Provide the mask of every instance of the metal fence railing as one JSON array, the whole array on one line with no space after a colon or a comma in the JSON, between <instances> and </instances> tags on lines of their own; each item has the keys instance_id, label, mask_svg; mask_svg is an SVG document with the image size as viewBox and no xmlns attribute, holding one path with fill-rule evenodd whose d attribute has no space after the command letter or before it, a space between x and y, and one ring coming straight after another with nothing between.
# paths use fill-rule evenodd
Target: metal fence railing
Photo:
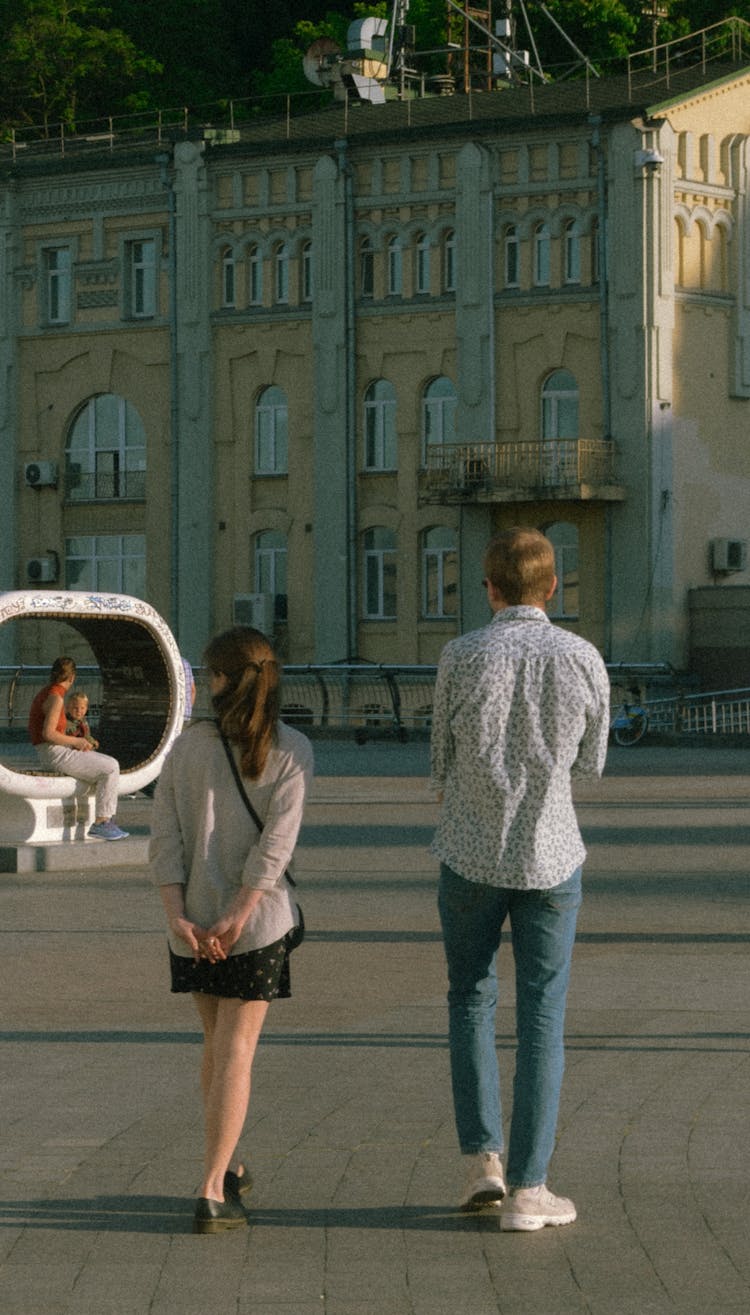
<instances>
[{"instance_id":1,"label":"metal fence railing","mask_svg":"<svg viewBox=\"0 0 750 1315\"><path fill-rule=\"evenodd\" d=\"M431 726L436 666L371 664L289 665L284 668L282 691L282 716L287 722L314 733L348 733L360 741L384 735L404 738L427 733ZM688 694L677 693L639 701L647 712L649 732L706 735L750 734L750 687ZM48 666L0 666L0 735L6 740L25 740L30 701L48 677ZM627 666L613 664L608 667L613 688L613 705L619 704L624 692L637 678L646 683L666 678L671 670L667 663ZM78 665L77 687L89 696L89 718L94 729L101 711L102 683L98 667ZM197 668L194 716L211 716L207 683Z\"/></svg>"},{"instance_id":2,"label":"metal fence railing","mask_svg":"<svg viewBox=\"0 0 750 1315\"><path fill-rule=\"evenodd\" d=\"M643 705L648 717L648 731L654 732L720 736L725 735L750 733L750 688L698 693L646 701Z\"/></svg>"}]
</instances>

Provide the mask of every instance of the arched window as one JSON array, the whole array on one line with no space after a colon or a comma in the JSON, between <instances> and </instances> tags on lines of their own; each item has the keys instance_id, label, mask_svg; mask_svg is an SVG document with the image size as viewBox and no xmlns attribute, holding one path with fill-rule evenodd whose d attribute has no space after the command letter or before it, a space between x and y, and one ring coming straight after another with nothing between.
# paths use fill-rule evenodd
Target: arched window
<instances>
[{"instance_id":1,"label":"arched window","mask_svg":"<svg viewBox=\"0 0 750 1315\"><path fill-rule=\"evenodd\" d=\"M300 287L301 301L310 302L313 298L313 255L312 242L309 240L303 243L300 254L301 270Z\"/></svg>"},{"instance_id":2,"label":"arched window","mask_svg":"<svg viewBox=\"0 0 750 1315\"><path fill-rule=\"evenodd\" d=\"M128 401L118 395L104 394L89 400L76 416L71 427L66 447L66 496L71 501L126 500L144 500L146 493L146 435L138 413Z\"/></svg>"},{"instance_id":3,"label":"arched window","mask_svg":"<svg viewBox=\"0 0 750 1315\"><path fill-rule=\"evenodd\" d=\"M534 227L533 240L533 281L535 286L549 286L550 280L550 258L551 252L550 229L548 223L539 223Z\"/></svg>"},{"instance_id":4,"label":"arched window","mask_svg":"<svg viewBox=\"0 0 750 1315\"><path fill-rule=\"evenodd\" d=\"M387 247L388 292L390 296L402 295L403 289L403 256L401 242L399 236L394 236L389 241Z\"/></svg>"},{"instance_id":5,"label":"arched window","mask_svg":"<svg viewBox=\"0 0 750 1315\"><path fill-rule=\"evenodd\" d=\"M519 239L517 226L509 225L504 229L503 247L504 269L504 286L509 287L519 287L520 281Z\"/></svg>"},{"instance_id":6,"label":"arched window","mask_svg":"<svg viewBox=\"0 0 750 1315\"><path fill-rule=\"evenodd\" d=\"M255 428L255 474L285 474L288 469L288 409L286 395L281 388L273 386L267 388L259 395L256 405Z\"/></svg>"},{"instance_id":7,"label":"arched window","mask_svg":"<svg viewBox=\"0 0 750 1315\"><path fill-rule=\"evenodd\" d=\"M286 243L278 243L274 249L274 294L276 303L281 304L287 303L289 299L289 251Z\"/></svg>"},{"instance_id":8,"label":"arched window","mask_svg":"<svg viewBox=\"0 0 750 1315\"><path fill-rule=\"evenodd\" d=\"M564 261L564 281L568 284L578 284L581 280L581 262L580 233L578 220L570 219L565 222L563 233Z\"/></svg>"},{"instance_id":9,"label":"arched window","mask_svg":"<svg viewBox=\"0 0 750 1315\"><path fill-rule=\"evenodd\" d=\"M579 390L574 376L567 370L561 369L555 371L546 378L542 390L542 439L577 439L579 435Z\"/></svg>"},{"instance_id":10,"label":"arched window","mask_svg":"<svg viewBox=\"0 0 750 1315\"><path fill-rule=\"evenodd\" d=\"M226 247L222 249L221 260L221 305L225 308L234 308L236 304L236 272L235 255L232 247Z\"/></svg>"},{"instance_id":11,"label":"arched window","mask_svg":"<svg viewBox=\"0 0 750 1315\"><path fill-rule=\"evenodd\" d=\"M578 531L576 526L567 522L556 522L545 528L545 534L555 547L555 573L557 577L557 586L547 608L549 616L561 619L576 619L579 614L579 566Z\"/></svg>"},{"instance_id":12,"label":"arched window","mask_svg":"<svg viewBox=\"0 0 750 1315\"><path fill-rule=\"evenodd\" d=\"M424 531L422 538L422 614L425 619L456 618L458 609L458 575L455 531L446 527L433 527Z\"/></svg>"},{"instance_id":13,"label":"arched window","mask_svg":"<svg viewBox=\"0 0 750 1315\"><path fill-rule=\"evenodd\" d=\"M415 290L417 294L428 294L430 290L430 242L428 236L424 233L420 233L416 240L415 255L416 259L415 280Z\"/></svg>"},{"instance_id":14,"label":"arched window","mask_svg":"<svg viewBox=\"0 0 750 1315\"><path fill-rule=\"evenodd\" d=\"M249 289L249 300L251 305L260 305L263 301L263 262L261 248L257 245L253 245L250 249L248 255Z\"/></svg>"},{"instance_id":15,"label":"arched window","mask_svg":"<svg viewBox=\"0 0 750 1315\"><path fill-rule=\"evenodd\" d=\"M455 292L456 288L456 238L454 230L448 230L443 236L443 291L448 292Z\"/></svg>"},{"instance_id":16,"label":"arched window","mask_svg":"<svg viewBox=\"0 0 750 1315\"><path fill-rule=\"evenodd\" d=\"M366 390L364 402L364 467L369 470L394 470L397 464L396 403L395 389L389 381L380 379L374 382Z\"/></svg>"},{"instance_id":17,"label":"arched window","mask_svg":"<svg viewBox=\"0 0 750 1315\"><path fill-rule=\"evenodd\" d=\"M422 408L423 448L423 464L426 464L426 456L429 448L445 444L452 444L456 442L455 420L457 401L456 389L451 380L445 376L439 376L429 382L424 390Z\"/></svg>"},{"instance_id":18,"label":"arched window","mask_svg":"<svg viewBox=\"0 0 750 1315\"><path fill-rule=\"evenodd\" d=\"M374 294L374 251L372 241L366 237L361 240L359 248L360 288L360 294L362 298L372 298Z\"/></svg>"},{"instance_id":19,"label":"arched window","mask_svg":"<svg viewBox=\"0 0 750 1315\"><path fill-rule=\"evenodd\" d=\"M279 531L269 530L258 533L254 539L254 583L256 592L271 595L274 600L274 618L278 621L285 621L287 617L287 545L285 535Z\"/></svg>"},{"instance_id":20,"label":"arched window","mask_svg":"<svg viewBox=\"0 0 750 1315\"><path fill-rule=\"evenodd\" d=\"M363 536L363 614L366 619L386 620L396 618L396 537L394 532L384 527L376 527L366 531Z\"/></svg>"}]
</instances>

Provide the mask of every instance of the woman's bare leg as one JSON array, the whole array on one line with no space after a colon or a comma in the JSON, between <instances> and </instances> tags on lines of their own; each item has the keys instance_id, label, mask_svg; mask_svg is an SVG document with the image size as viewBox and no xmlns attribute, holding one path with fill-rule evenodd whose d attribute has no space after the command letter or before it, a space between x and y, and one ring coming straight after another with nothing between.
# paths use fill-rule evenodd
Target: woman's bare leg
<instances>
[{"instance_id":1,"label":"woman's bare leg","mask_svg":"<svg viewBox=\"0 0 750 1315\"><path fill-rule=\"evenodd\" d=\"M268 1002L228 999L194 993L194 998L203 1024L205 1040L201 1076L204 1108L205 1148L204 1176L199 1195L217 1201L224 1200L224 1174L231 1165L243 1129L249 1103L253 1059L268 1008Z\"/></svg>"}]
</instances>

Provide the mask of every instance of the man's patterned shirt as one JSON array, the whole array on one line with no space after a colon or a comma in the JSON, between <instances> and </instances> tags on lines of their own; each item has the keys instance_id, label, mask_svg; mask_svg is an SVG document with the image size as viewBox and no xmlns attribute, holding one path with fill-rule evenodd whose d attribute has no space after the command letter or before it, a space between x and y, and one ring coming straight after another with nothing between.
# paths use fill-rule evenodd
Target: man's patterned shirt
<instances>
[{"instance_id":1,"label":"man's patterned shirt","mask_svg":"<svg viewBox=\"0 0 750 1315\"><path fill-rule=\"evenodd\" d=\"M444 798L432 850L444 863L469 881L520 889L551 888L570 877L586 856L573 805L570 776L600 776L604 768L609 726L609 680L599 652L587 641L552 624L541 608L523 605L497 611L489 625L447 643L440 658L434 700L431 755L433 784Z\"/></svg>"}]
</instances>

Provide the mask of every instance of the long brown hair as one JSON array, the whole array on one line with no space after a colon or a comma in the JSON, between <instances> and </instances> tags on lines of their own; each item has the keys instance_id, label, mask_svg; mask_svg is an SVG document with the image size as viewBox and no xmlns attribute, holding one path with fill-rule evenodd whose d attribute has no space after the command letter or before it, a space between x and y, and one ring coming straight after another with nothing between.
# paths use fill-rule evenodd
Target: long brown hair
<instances>
[{"instance_id":1,"label":"long brown hair","mask_svg":"<svg viewBox=\"0 0 750 1315\"><path fill-rule=\"evenodd\" d=\"M228 681L224 690L213 697L213 704L221 730L229 741L240 746L242 773L255 780L262 774L271 747L276 742L280 700L279 687L280 672L274 651L265 636L252 627L237 626L215 637L205 650L204 663L214 673L225 675Z\"/></svg>"},{"instance_id":2,"label":"long brown hair","mask_svg":"<svg viewBox=\"0 0 750 1315\"><path fill-rule=\"evenodd\" d=\"M52 666L50 674L50 680L53 685L75 676L77 670L75 661L71 657L63 656L56 658Z\"/></svg>"}]
</instances>

